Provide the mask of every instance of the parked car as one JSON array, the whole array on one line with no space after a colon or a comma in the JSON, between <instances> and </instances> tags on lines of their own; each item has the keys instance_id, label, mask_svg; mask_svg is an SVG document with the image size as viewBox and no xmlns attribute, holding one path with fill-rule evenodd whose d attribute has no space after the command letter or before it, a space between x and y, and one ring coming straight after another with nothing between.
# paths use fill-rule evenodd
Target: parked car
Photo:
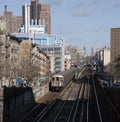
<instances>
[{"instance_id":1,"label":"parked car","mask_svg":"<svg viewBox=\"0 0 120 122\"><path fill-rule=\"evenodd\" d=\"M112 86L115 87L120 88L120 82L116 82L115 84L114 82Z\"/></svg>"}]
</instances>

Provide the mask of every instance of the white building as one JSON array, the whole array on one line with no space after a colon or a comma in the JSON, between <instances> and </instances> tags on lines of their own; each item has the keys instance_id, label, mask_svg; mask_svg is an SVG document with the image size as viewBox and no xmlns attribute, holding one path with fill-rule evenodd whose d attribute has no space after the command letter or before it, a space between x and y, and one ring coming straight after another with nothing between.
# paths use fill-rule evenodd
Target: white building
<instances>
[{"instance_id":1,"label":"white building","mask_svg":"<svg viewBox=\"0 0 120 122\"><path fill-rule=\"evenodd\" d=\"M110 62L110 48L104 48L103 51L103 65L105 66L109 64Z\"/></svg>"},{"instance_id":2,"label":"white building","mask_svg":"<svg viewBox=\"0 0 120 122\"><path fill-rule=\"evenodd\" d=\"M110 62L110 48L105 48L107 47L104 48L97 51L97 55L98 57L97 58L102 62L104 66L108 65Z\"/></svg>"}]
</instances>

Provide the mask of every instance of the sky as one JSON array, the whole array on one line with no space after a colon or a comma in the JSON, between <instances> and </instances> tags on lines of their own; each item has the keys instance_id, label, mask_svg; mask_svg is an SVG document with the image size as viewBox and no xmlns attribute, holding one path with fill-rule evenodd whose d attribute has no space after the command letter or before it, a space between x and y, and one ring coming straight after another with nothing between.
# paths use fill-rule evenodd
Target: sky
<instances>
[{"instance_id":1,"label":"sky","mask_svg":"<svg viewBox=\"0 0 120 122\"><path fill-rule=\"evenodd\" d=\"M51 8L51 30L52 34L55 34L60 35L64 38L65 42L65 45L73 45L78 46L82 49L85 45L87 53L90 54L92 48L93 48L95 52L97 49L100 49L106 46L106 47L110 47L110 29L120 27L120 0L40 0L38 1L42 4L49 4ZM26 3L30 3L31 0L0 0L0 15L3 15L4 9L4 5L7 5L7 10L13 12L13 15L22 15L22 6Z\"/></svg>"}]
</instances>

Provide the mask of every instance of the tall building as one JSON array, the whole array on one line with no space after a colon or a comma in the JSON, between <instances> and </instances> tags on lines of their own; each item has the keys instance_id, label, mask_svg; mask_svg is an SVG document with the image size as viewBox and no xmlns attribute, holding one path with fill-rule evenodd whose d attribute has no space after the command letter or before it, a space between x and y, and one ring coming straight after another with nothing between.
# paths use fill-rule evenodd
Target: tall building
<instances>
[{"instance_id":1,"label":"tall building","mask_svg":"<svg viewBox=\"0 0 120 122\"><path fill-rule=\"evenodd\" d=\"M120 57L120 28L111 28L111 45L110 43L111 47L111 62L113 62L116 58Z\"/></svg>"},{"instance_id":2,"label":"tall building","mask_svg":"<svg viewBox=\"0 0 120 122\"><path fill-rule=\"evenodd\" d=\"M37 23L41 22L41 23L46 25L45 32L45 33L50 34L51 32L51 20L50 9L50 5L46 4L39 4L39 0L31 0L31 4L27 6L30 6L30 11L27 13L30 14L30 24L34 23L31 21L33 21ZM25 26L25 20L27 19L25 19L27 15L26 16L25 10L26 6L25 8L25 4L22 8L23 23Z\"/></svg>"},{"instance_id":3,"label":"tall building","mask_svg":"<svg viewBox=\"0 0 120 122\"><path fill-rule=\"evenodd\" d=\"M22 16L13 16L12 12L8 12L7 10L7 6L5 4L5 8L4 15L2 16L0 16L0 20L7 22L6 23L6 33L9 33L18 32L18 31L22 24Z\"/></svg>"}]
</instances>

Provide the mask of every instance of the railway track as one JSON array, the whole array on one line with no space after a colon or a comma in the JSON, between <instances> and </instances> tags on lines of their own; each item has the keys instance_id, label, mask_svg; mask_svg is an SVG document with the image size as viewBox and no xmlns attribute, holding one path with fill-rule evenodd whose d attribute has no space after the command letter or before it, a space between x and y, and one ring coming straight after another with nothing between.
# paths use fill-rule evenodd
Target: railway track
<instances>
[{"instance_id":1,"label":"railway track","mask_svg":"<svg viewBox=\"0 0 120 122\"><path fill-rule=\"evenodd\" d=\"M70 112L71 114L71 109L74 104L74 100L77 99L78 94L77 94L81 85L79 84L80 85L73 83L71 83L59 96L58 98L49 105L47 106L46 110L45 110L41 113L39 115L34 121L41 121L39 122L46 121L52 122L63 121L67 121L67 117L68 119Z\"/></svg>"},{"instance_id":2,"label":"railway track","mask_svg":"<svg viewBox=\"0 0 120 122\"><path fill-rule=\"evenodd\" d=\"M29 120L27 119L25 120L24 118L24 121L28 121L32 120L32 122L43 122L47 121L52 122L65 122L63 121L70 122L81 122L85 121L89 122L90 118L92 118L89 113L90 99L89 101L90 95L90 89L91 87L89 82L90 78L84 77L84 78L76 83L77 82L73 82L68 86L66 87L56 99L51 102L41 111L43 109L39 107L36 107L35 112L34 111L30 114L33 115L26 118L29 118ZM33 116L39 113L40 114L36 117ZM36 119L33 119L34 118Z\"/></svg>"},{"instance_id":3,"label":"railway track","mask_svg":"<svg viewBox=\"0 0 120 122\"><path fill-rule=\"evenodd\" d=\"M86 70L85 75L82 75L82 78L74 82L71 82L55 99L48 103L48 105L44 106L44 109L39 107L38 108L36 107L35 113L34 111L26 117L27 119L25 120L24 118L24 122L28 121L37 122L107 122L105 121L114 122L119 122L119 114L116 109L112 104L110 100L101 88L98 80L89 70ZM28 119L29 117L29 121Z\"/></svg>"},{"instance_id":4,"label":"railway track","mask_svg":"<svg viewBox=\"0 0 120 122\"><path fill-rule=\"evenodd\" d=\"M91 87L89 85L89 79L86 77L84 77L76 83L75 82L71 84L71 86L62 93L57 100L53 102L48 106L47 107L44 111L40 113L38 117L33 121L36 122L43 122L47 121L52 122L65 122L63 121L70 122L75 122L79 121L84 122L82 121L86 118L87 112L87 104L86 99L88 98L89 94L89 88L87 87Z\"/></svg>"},{"instance_id":5,"label":"railway track","mask_svg":"<svg viewBox=\"0 0 120 122\"><path fill-rule=\"evenodd\" d=\"M51 101L56 98L56 97L58 93L48 92L50 93L47 93L45 97L43 97L38 100L38 104L29 112L23 117L19 120L17 121L22 122L32 122L34 119L35 118L37 117L37 114L41 112L47 105L47 103Z\"/></svg>"}]
</instances>

